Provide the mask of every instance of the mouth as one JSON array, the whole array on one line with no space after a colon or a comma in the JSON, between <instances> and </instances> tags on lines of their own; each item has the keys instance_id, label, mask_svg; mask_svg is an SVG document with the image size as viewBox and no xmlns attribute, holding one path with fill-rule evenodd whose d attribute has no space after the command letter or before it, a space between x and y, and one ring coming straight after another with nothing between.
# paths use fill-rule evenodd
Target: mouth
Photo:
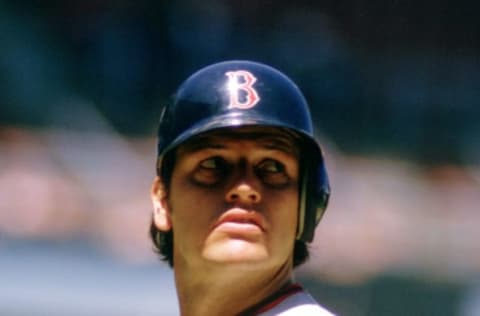
<instances>
[{"instance_id":1,"label":"mouth","mask_svg":"<svg viewBox=\"0 0 480 316\"><path fill-rule=\"evenodd\" d=\"M254 211L250 211L243 209L238 208L234 208L222 214L216 223L214 229L220 227L228 230L241 231L256 231L266 232L266 226L264 217L259 213Z\"/></svg>"}]
</instances>

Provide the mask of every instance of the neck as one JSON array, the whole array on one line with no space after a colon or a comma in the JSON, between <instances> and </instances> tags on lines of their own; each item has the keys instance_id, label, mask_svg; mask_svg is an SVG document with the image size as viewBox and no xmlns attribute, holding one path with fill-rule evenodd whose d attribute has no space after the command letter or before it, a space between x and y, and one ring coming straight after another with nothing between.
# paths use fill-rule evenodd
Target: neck
<instances>
[{"instance_id":1,"label":"neck","mask_svg":"<svg viewBox=\"0 0 480 316\"><path fill-rule=\"evenodd\" d=\"M195 269L180 265L175 267L175 278L181 313L182 316L221 315L236 315L263 300L276 292L287 284L292 283L292 264L286 264L276 269L264 269L260 270L252 269L253 270L236 267L212 266L201 269Z\"/></svg>"}]
</instances>

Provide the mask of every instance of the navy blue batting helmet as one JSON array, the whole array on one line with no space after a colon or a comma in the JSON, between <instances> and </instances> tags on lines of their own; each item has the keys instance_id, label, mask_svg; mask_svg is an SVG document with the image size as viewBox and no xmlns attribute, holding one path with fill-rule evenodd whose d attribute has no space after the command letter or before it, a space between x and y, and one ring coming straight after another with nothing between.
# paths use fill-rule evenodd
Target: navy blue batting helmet
<instances>
[{"instance_id":1,"label":"navy blue batting helmet","mask_svg":"<svg viewBox=\"0 0 480 316\"><path fill-rule=\"evenodd\" d=\"M309 242L313 240L315 228L322 216L326 208L330 191L326 169L321 149L314 137L311 117L306 100L294 82L276 69L260 63L248 61L227 61L208 66L198 71L191 76L180 86L171 103L163 109L159 127L158 156L157 169L161 170L163 157L174 148L198 134L218 129L248 126L266 126L287 129L299 136L301 143L300 175L301 179L297 239Z\"/></svg>"}]
</instances>

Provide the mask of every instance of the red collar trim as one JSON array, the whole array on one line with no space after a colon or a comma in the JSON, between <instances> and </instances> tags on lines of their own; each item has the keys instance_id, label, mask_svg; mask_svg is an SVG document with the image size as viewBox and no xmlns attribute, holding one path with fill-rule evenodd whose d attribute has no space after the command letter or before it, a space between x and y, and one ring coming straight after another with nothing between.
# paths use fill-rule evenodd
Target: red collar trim
<instances>
[{"instance_id":1,"label":"red collar trim","mask_svg":"<svg viewBox=\"0 0 480 316\"><path fill-rule=\"evenodd\" d=\"M246 310L238 315L240 316L253 315L257 315L265 312L273 308L292 295L303 291L303 289L300 285L295 283L296 284L290 284L284 287L277 292L268 297L259 303Z\"/></svg>"}]
</instances>

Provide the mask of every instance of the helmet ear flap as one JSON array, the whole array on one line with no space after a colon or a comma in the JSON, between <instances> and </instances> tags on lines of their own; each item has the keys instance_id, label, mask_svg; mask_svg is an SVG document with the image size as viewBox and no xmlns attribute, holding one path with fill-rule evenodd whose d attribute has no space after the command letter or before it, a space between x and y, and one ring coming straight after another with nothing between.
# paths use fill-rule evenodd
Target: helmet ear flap
<instances>
[{"instance_id":1,"label":"helmet ear flap","mask_svg":"<svg viewBox=\"0 0 480 316\"><path fill-rule=\"evenodd\" d=\"M316 199L316 210L315 225L318 225L327 207L330 195L330 188L328 176L324 162L322 158L322 162L319 165L317 169L317 183L315 187L315 193L313 193Z\"/></svg>"},{"instance_id":2,"label":"helmet ear flap","mask_svg":"<svg viewBox=\"0 0 480 316\"><path fill-rule=\"evenodd\" d=\"M309 159L303 159L306 163L301 166L301 176L299 210L297 233L297 239L307 242L313 241L315 230L324 213L328 203L330 192L328 177L323 159L314 163L309 163Z\"/></svg>"}]
</instances>

